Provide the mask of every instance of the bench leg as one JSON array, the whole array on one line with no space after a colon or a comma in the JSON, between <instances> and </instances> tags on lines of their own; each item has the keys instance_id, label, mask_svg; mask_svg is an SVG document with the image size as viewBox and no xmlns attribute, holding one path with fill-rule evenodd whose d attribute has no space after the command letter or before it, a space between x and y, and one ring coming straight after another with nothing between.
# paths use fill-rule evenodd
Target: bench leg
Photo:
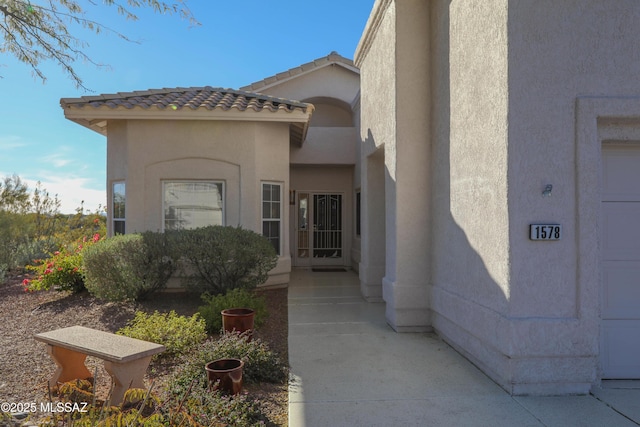
<instances>
[{"instance_id":1,"label":"bench leg","mask_svg":"<svg viewBox=\"0 0 640 427\"><path fill-rule=\"evenodd\" d=\"M105 370L110 374L114 386L111 401L111 405L119 405L123 400L126 390L130 388L138 388L145 389L143 378L151 360L151 356L149 356L132 361L123 363L118 363L107 361L104 362Z\"/></svg>"},{"instance_id":2,"label":"bench leg","mask_svg":"<svg viewBox=\"0 0 640 427\"><path fill-rule=\"evenodd\" d=\"M90 379L92 376L86 367L84 363L87 356L81 353L60 347L48 345L47 348L48 353L58 366L50 381L50 386L53 388L57 387L58 383L62 383L78 379Z\"/></svg>"}]
</instances>

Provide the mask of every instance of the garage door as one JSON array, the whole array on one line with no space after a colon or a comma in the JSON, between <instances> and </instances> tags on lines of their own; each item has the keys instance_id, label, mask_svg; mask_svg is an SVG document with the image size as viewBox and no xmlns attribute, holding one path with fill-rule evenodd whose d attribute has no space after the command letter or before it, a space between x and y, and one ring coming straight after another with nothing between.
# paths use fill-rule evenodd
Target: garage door
<instances>
[{"instance_id":1,"label":"garage door","mask_svg":"<svg viewBox=\"0 0 640 427\"><path fill-rule=\"evenodd\" d=\"M640 145L630 144L603 144L603 155L602 241L601 250L602 257L601 356L603 379L640 379Z\"/></svg>"}]
</instances>

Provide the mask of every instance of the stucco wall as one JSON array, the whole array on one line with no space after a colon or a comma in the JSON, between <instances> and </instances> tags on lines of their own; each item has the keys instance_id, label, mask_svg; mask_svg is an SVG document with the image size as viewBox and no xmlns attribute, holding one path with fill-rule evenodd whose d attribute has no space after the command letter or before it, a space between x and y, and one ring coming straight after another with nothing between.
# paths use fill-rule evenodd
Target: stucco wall
<instances>
[{"instance_id":1,"label":"stucco wall","mask_svg":"<svg viewBox=\"0 0 640 427\"><path fill-rule=\"evenodd\" d=\"M360 274L363 291L368 298L377 296L375 286L381 272L376 260L381 260L378 252L383 245L385 252L381 294L386 302L387 321L397 330L425 330L429 328L428 292L429 272L428 252L429 240L429 228L424 226L430 222L429 200L431 191L423 185L429 180L430 164L429 42L428 2L410 0L401 2L379 1L374 8L374 13L367 24L366 37L361 41L355 62L361 67L361 104L362 112L361 135L363 142L361 155L363 171L363 197L366 201L363 218L365 230L362 240L363 253ZM384 207L379 206L374 192L379 191L380 176L369 175L376 167L378 156L370 156L384 145L384 170L374 174L384 173ZM383 208L385 224L382 228L373 216L381 216ZM385 232L384 242L379 236Z\"/></svg>"},{"instance_id":2,"label":"stucco wall","mask_svg":"<svg viewBox=\"0 0 640 427\"><path fill-rule=\"evenodd\" d=\"M354 100L359 88L359 79L357 74L339 65L329 65L312 71L306 74L297 76L293 79L286 80L281 83L275 84L259 91L275 96L303 101L314 98L332 98L340 100L348 105Z\"/></svg>"},{"instance_id":3,"label":"stucco wall","mask_svg":"<svg viewBox=\"0 0 640 427\"><path fill-rule=\"evenodd\" d=\"M264 123L209 121L169 121L131 120L124 122L115 122L109 125L107 177L108 181L126 179L126 231L130 232L163 230L162 180L219 180L224 182L224 224L232 226L241 226L261 233L261 181L281 182L283 195L288 194L289 180L289 128L287 123ZM269 284L288 280L290 266L288 228L288 210L283 205L283 251Z\"/></svg>"},{"instance_id":4,"label":"stucco wall","mask_svg":"<svg viewBox=\"0 0 640 427\"><path fill-rule=\"evenodd\" d=\"M591 163L588 171L576 169L583 147L576 144L576 100L583 95L623 97L640 95L636 79L640 67L635 23L640 16L640 4L633 1L611 2L596 0L580 2L494 0L479 2L435 1L432 11L434 57L434 97L435 173L432 183L434 194L434 258L432 304L435 330L508 390L516 394L585 393L598 379L598 321L599 287L594 285L592 264L600 263L591 250L581 252L579 248L598 248L597 230L577 235L580 225L593 216L578 209L579 204L598 204L600 200L580 201L576 189L583 186L576 176L598 181L598 162ZM528 240L528 226L532 223L558 223L563 225L564 238L556 242L536 242ZM553 184L553 194L548 199L541 194L546 184ZM599 198L598 194L583 191L582 197Z\"/></svg>"},{"instance_id":5,"label":"stucco wall","mask_svg":"<svg viewBox=\"0 0 640 427\"><path fill-rule=\"evenodd\" d=\"M316 165L321 164L350 165L354 165L356 161L357 130L353 127L312 127L308 129L307 138L301 147L291 144L291 164L303 164Z\"/></svg>"},{"instance_id":6,"label":"stucco wall","mask_svg":"<svg viewBox=\"0 0 640 427\"><path fill-rule=\"evenodd\" d=\"M395 73L395 4L387 1L384 10L377 1L367 26L370 32L375 32L369 39L365 38L360 41L355 60L361 71L360 85L361 89L360 107L361 111L360 138L360 155L362 212L361 257L359 272L362 293L366 299L382 300L382 280L385 275L387 250L385 190L388 173L385 167L386 147L392 147L395 143L396 126L395 115L396 100Z\"/></svg>"},{"instance_id":7,"label":"stucco wall","mask_svg":"<svg viewBox=\"0 0 640 427\"><path fill-rule=\"evenodd\" d=\"M431 184L433 191L433 234L432 252L433 272L432 305L434 326L441 335L495 377L506 374L506 356L509 345L504 332L504 315L508 312L510 293L509 228L507 182L508 107L507 0L490 0L479 2L436 2L432 9L434 60L434 172Z\"/></svg>"},{"instance_id":8,"label":"stucco wall","mask_svg":"<svg viewBox=\"0 0 640 427\"><path fill-rule=\"evenodd\" d=\"M574 126L576 97L581 94L615 96L639 95L640 89L636 78L640 69L640 53L637 48L638 32L635 25L640 17L640 3L633 1L609 2L593 0L582 2L578 6L550 1L536 2L511 2L510 7L510 141L509 155L513 166L509 178L512 200L511 213L514 229L525 229L532 220L562 223L568 231L575 228L576 211ZM512 312L521 317L534 316L569 318L576 317L579 311L576 269L576 239L570 233L563 241L550 245L540 245L513 234L513 279L515 292L512 299ZM540 193L545 184L553 184L553 197L541 198Z\"/></svg>"},{"instance_id":9,"label":"stucco wall","mask_svg":"<svg viewBox=\"0 0 640 427\"><path fill-rule=\"evenodd\" d=\"M510 161L509 184L512 260L510 315L514 318L512 336L517 337L526 332L530 339L517 341L514 349L516 372L515 383L525 382L542 362L518 359L521 355L535 353L540 354L551 367L548 382L557 381L553 374L586 383L597 379L599 346L597 325L599 289L588 286L589 280L580 269L582 254L578 246L585 240L598 247L598 233L576 234L583 212L578 209L577 176L586 173L599 180L599 167L584 172L576 170L581 147L576 144L576 99L582 95L617 97L640 96L637 78L640 68L640 53L637 48L640 4L634 0L618 1L589 0L581 2L513 1L509 3L509 155ZM562 223L565 235L561 241L548 244L529 241L526 237L527 225L534 222ZM545 199L539 195L546 184L553 184L553 196ZM570 367L562 373L562 367L553 363L560 355Z\"/></svg>"}]
</instances>

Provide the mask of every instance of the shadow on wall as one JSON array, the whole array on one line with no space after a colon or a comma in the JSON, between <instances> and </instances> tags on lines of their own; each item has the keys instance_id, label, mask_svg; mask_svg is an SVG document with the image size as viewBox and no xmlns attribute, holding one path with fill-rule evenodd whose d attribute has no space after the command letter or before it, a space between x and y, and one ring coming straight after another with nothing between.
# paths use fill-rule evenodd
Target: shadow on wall
<instances>
[{"instance_id":1,"label":"shadow on wall","mask_svg":"<svg viewBox=\"0 0 640 427\"><path fill-rule=\"evenodd\" d=\"M477 182L466 190L459 186L453 191L454 180L462 178L470 180L480 175L472 170L464 171L464 176L453 178L451 164L451 114L449 13L450 1L443 1L432 7L432 27L431 76L432 88L431 135L425 136L425 143L431 143L431 159L425 159L431 166L431 181L415 191L431 191L429 212L414 212L424 218L424 226L429 228L430 250L429 254L414 254L413 263L429 263L430 277L424 277L423 286L429 286L428 294L431 323L437 333L501 384L510 381L499 365L507 356L509 345L502 320L504 315L509 312L508 289L503 289L491 274L484 257L494 260L494 266L499 270L508 271L508 259L504 258L504 265L495 266L495 253L498 248L485 245L480 249L475 248L468 235L484 234L497 240L492 229L480 230L476 228L468 230L456 220L455 212L464 212L465 219L471 214L481 216L493 211L487 203L498 203L495 198L484 197L485 192L495 189L479 186ZM366 170L362 180L368 184L362 199L364 222L362 241L363 260L367 251L370 264L382 263L382 277L396 277L396 245L407 242L396 242L396 230L405 225L394 222L395 211L403 209L393 198L397 183L390 173L384 153L386 141L378 141L373 129L368 129L366 138L362 143L363 153L372 153L366 159ZM402 146L402 141L397 141L399 150L411 150L411 146ZM492 218L487 221L472 223L474 227L491 222ZM508 231L506 237L500 244L508 245ZM455 205L452 206L452 190L455 194ZM467 104L468 115L474 113ZM402 164L397 164L394 169L401 170ZM455 126L464 126L460 121Z\"/></svg>"},{"instance_id":2,"label":"shadow on wall","mask_svg":"<svg viewBox=\"0 0 640 427\"><path fill-rule=\"evenodd\" d=\"M465 70L451 70L450 21L450 11L452 4L451 0L438 2L432 9L432 50L431 55L432 109L431 204L431 268L430 289L432 324L437 333L499 383L504 384L511 380L499 365L499 360L507 357L506 331L501 330L501 319L509 310L508 292L498 284L487 267L483 253L474 248L467 234L494 236L495 230L489 229L490 218L473 224L488 229L467 231L456 219L455 211L467 210L477 216L482 216L491 211L487 205L497 199L484 197L486 193L475 182L462 195L460 185L453 189L456 177L452 176L452 167L451 138L452 114L451 75ZM479 175L470 170L464 172L467 178ZM472 106L466 105L466 114L473 114ZM504 259L503 269L508 269L508 259ZM464 119L455 125L465 128ZM457 192L452 207L452 190ZM491 247L485 246L483 251L490 251ZM483 188L490 193L494 188Z\"/></svg>"}]
</instances>

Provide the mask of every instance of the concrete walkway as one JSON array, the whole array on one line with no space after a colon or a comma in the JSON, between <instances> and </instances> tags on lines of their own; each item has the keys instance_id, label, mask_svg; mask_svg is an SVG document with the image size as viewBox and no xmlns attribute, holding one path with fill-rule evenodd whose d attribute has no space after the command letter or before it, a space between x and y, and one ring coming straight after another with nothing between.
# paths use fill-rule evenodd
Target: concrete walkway
<instances>
[{"instance_id":1,"label":"concrete walkway","mask_svg":"<svg viewBox=\"0 0 640 427\"><path fill-rule=\"evenodd\" d=\"M313 272L306 270L295 270L292 275L289 290L289 354L292 376L289 392L289 423L290 427L357 426L519 426L640 426L640 385L636 383L612 383L588 396L546 397L512 397L435 335L425 333L397 334L385 323L384 303L367 303L360 296L358 278L354 272Z\"/></svg>"}]
</instances>

